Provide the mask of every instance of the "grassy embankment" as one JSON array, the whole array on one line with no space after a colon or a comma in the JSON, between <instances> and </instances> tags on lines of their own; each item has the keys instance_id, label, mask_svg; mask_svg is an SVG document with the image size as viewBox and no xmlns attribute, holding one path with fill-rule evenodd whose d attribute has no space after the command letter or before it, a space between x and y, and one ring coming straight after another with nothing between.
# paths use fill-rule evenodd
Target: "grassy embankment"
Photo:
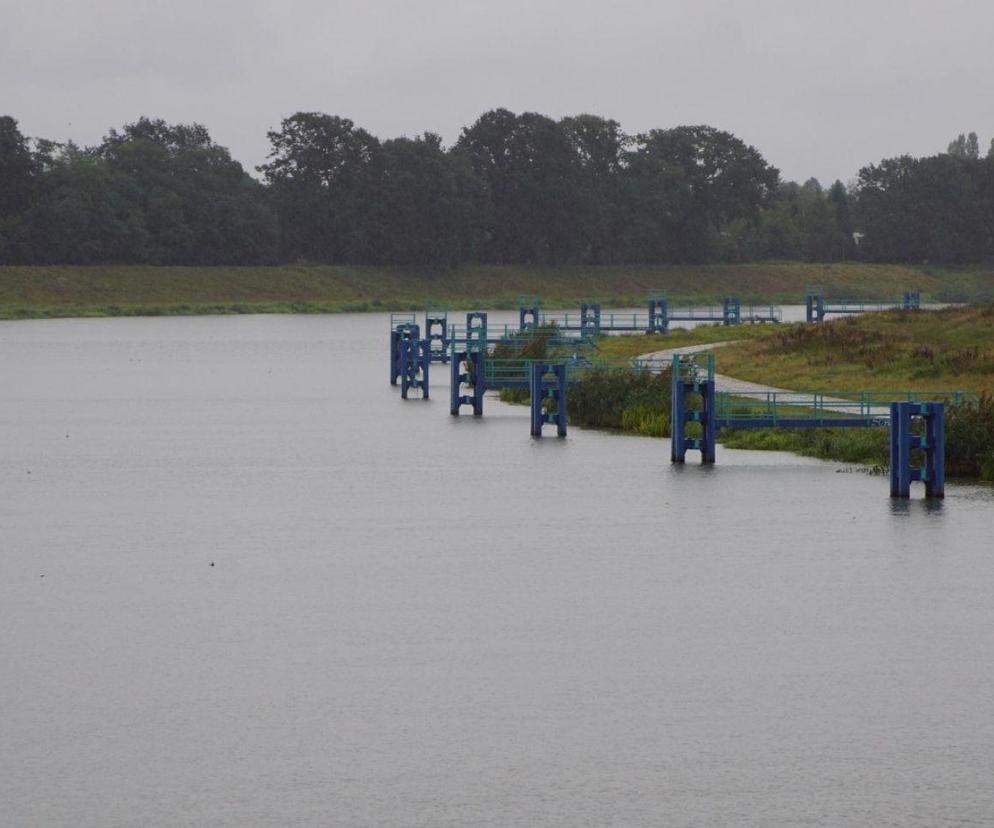
<instances>
[{"instance_id":1,"label":"grassy embankment","mask_svg":"<svg viewBox=\"0 0 994 828\"><path fill-rule=\"evenodd\" d=\"M950 473L994 480L994 304L916 313L891 312L837 320L820 326L793 325L762 338L730 345L718 352L716 361L722 374L789 389L860 390L963 390L979 396L979 402L947 411L947 463ZM888 454L888 436L880 430L815 429L725 432L721 441L730 447L787 450L811 456L885 466Z\"/></svg>"},{"instance_id":2,"label":"grassy embankment","mask_svg":"<svg viewBox=\"0 0 994 828\"><path fill-rule=\"evenodd\" d=\"M908 288L919 288L926 300L949 301L994 300L994 267L939 268L925 266L767 262L737 265L613 267L575 266L554 267L470 266L438 272L411 269L333 266L224 267L76 266L0 267L0 318L132 315L181 315L235 313L315 313L421 309L428 302L443 302L455 307L514 308L519 294L540 295L546 308L573 306L585 299L616 306L642 306L647 290L663 289L676 299L708 302L732 293L746 302L800 302L807 284L822 284L831 295L860 299L895 298Z\"/></svg>"},{"instance_id":3,"label":"grassy embankment","mask_svg":"<svg viewBox=\"0 0 994 828\"><path fill-rule=\"evenodd\" d=\"M600 347L618 363L627 355L658 349L735 338L744 340L715 351L718 372L777 387L800 390L821 389L840 392L857 390L962 390L978 395L979 401L947 412L947 463L950 474L994 479L994 304L909 313L876 313L815 325L744 327L735 329L707 328L660 337L622 337L605 339ZM657 436L669 434L669 378L642 378L604 371L577 386L570 399L571 413L579 424ZM880 466L887 464L888 437L881 429L725 430L719 440L728 447L793 451L810 456Z\"/></svg>"}]
</instances>

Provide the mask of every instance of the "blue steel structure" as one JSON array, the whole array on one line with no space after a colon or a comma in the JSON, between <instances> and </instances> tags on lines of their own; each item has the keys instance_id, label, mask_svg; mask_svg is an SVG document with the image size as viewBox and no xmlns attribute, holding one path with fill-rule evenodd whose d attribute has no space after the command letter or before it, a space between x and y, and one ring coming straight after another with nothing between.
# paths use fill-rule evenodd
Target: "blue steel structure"
<instances>
[{"instance_id":1,"label":"blue steel structure","mask_svg":"<svg viewBox=\"0 0 994 828\"><path fill-rule=\"evenodd\" d=\"M539 322L540 326L555 326L562 331L574 331L594 335L602 333L623 332L667 333L671 322L681 321L711 322L726 325L737 325L747 322L779 322L782 318L781 310L773 306L743 306L737 297L724 297L719 306L673 307L664 293L655 291L649 294L647 313L616 310L604 310L597 303L583 303L579 315L575 312L541 313ZM523 321L526 313L531 313L532 308L519 308L519 315Z\"/></svg>"},{"instance_id":2,"label":"blue steel structure","mask_svg":"<svg viewBox=\"0 0 994 828\"><path fill-rule=\"evenodd\" d=\"M595 337L600 335L601 329L601 305L597 303L588 303L581 303L580 320L580 331L582 335Z\"/></svg>"},{"instance_id":3,"label":"blue steel structure","mask_svg":"<svg viewBox=\"0 0 994 828\"><path fill-rule=\"evenodd\" d=\"M401 373L401 343L408 341L420 339L420 328L414 321L395 321L392 317L390 333L390 385L396 385ZM409 316L413 319L413 313Z\"/></svg>"},{"instance_id":4,"label":"blue steel structure","mask_svg":"<svg viewBox=\"0 0 994 828\"><path fill-rule=\"evenodd\" d=\"M944 460L945 431L944 424L944 405L940 402L914 403L916 402L892 402L890 412L890 480L891 496L895 498L909 498L911 481L924 481L926 498L943 498L945 477ZM913 424L916 419L921 421L920 434L916 434ZM912 462L915 456L921 456L922 463Z\"/></svg>"},{"instance_id":5,"label":"blue steel structure","mask_svg":"<svg viewBox=\"0 0 994 828\"><path fill-rule=\"evenodd\" d=\"M448 314L447 309L441 306L428 306L425 310L425 335L429 343L431 361L445 363L449 362Z\"/></svg>"},{"instance_id":6,"label":"blue steel structure","mask_svg":"<svg viewBox=\"0 0 994 828\"><path fill-rule=\"evenodd\" d=\"M807 286L805 293L806 322L823 322L827 315L852 315L896 309L907 310L919 309L921 304L920 290L906 290L900 300L871 302L865 302L856 300L836 299L826 299L824 288L820 286Z\"/></svg>"},{"instance_id":7,"label":"blue steel structure","mask_svg":"<svg viewBox=\"0 0 994 828\"><path fill-rule=\"evenodd\" d=\"M463 405L471 406L473 416L482 416L484 396L486 388L483 378L484 363L486 359L486 350L452 351L450 365L450 415L458 416ZM465 386L470 393L462 392Z\"/></svg>"},{"instance_id":8,"label":"blue steel structure","mask_svg":"<svg viewBox=\"0 0 994 828\"><path fill-rule=\"evenodd\" d=\"M713 353L689 356L674 355L672 367L671 432L671 462L684 463L687 449L700 450L702 464L714 464L718 429L843 427L847 428L890 427L890 468L891 496L901 498L909 497L911 481L924 481L927 497L940 498L944 496L944 405L942 401L921 399L928 396L949 399L953 405L964 400L961 392L816 392L715 392ZM700 436L688 436L687 423L699 423ZM912 426L917 419L921 424L917 430Z\"/></svg>"},{"instance_id":9,"label":"blue steel structure","mask_svg":"<svg viewBox=\"0 0 994 828\"><path fill-rule=\"evenodd\" d=\"M531 305L519 307L519 324L518 331L523 332L530 329L534 330L538 328L540 323L540 313L538 304L531 304Z\"/></svg>"},{"instance_id":10,"label":"blue steel structure","mask_svg":"<svg viewBox=\"0 0 994 828\"><path fill-rule=\"evenodd\" d=\"M700 450L703 464L714 464L716 455L717 427L715 413L716 398L713 355L707 354L706 370L697 360L681 359L679 355L674 355L671 384L671 463L684 463L687 449ZM700 435L692 437L687 435L687 423L700 423Z\"/></svg>"},{"instance_id":11,"label":"blue steel structure","mask_svg":"<svg viewBox=\"0 0 994 828\"><path fill-rule=\"evenodd\" d=\"M531 436L541 438L543 425L547 423L555 423L558 437L565 437L567 433L567 368L566 363L532 362L529 367L530 404L531 414ZM553 411L547 410L546 401L552 401ZM546 378L551 374L551 382Z\"/></svg>"},{"instance_id":12,"label":"blue steel structure","mask_svg":"<svg viewBox=\"0 0 994 828\"><path fill-rule=\"evenodd\" d=\"M430 341L426 339L407 338L399 340L399 367L402 399L408 399L410 389L421 389L423 399L429 399L429 371L431 360L431 354Z\"/></svg>"}]
</instances>

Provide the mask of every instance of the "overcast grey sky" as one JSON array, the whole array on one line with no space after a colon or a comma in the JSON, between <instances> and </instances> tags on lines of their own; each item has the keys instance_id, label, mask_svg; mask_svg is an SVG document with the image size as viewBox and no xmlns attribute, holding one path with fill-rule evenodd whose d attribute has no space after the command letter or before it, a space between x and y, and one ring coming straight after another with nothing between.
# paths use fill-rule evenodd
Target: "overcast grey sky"
<instances>
[{"instance_id":1,"label":"overcast grey sky","mask_svg":"<svg viewBox=\"0 0 994 828\"><path fill-rule=\"evenodd\" d=\"M852 179L862 164L901 153L926 154L941 150L957 132L976 130L985 150L994 132L994 4L988 0L747 0L743 2L615 0L423 0L403 3L396 0L198 0L0 0L0 114L13 114L27 135L94 144L111 128L145 115L183 122L200 121L249 168L261 162L269 149L265 131L296 110L314 110L347 116L382 138L431 130L451 141L483 111L499 106L554 116L587 112L613 117L629 132L703 122L733 132L757 148L789 178Z\"/></svg>"}]
</instances>

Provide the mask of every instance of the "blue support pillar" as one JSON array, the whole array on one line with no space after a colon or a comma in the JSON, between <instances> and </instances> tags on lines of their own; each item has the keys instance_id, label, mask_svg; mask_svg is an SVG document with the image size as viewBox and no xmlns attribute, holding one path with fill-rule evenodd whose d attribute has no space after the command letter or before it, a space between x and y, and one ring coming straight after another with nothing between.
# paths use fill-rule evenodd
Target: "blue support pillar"
<instances>
[{"instance_id":1,"label":"blue support pillar","mask_svg":"<svg viewBox=\"0 0 994 828\"><path fill-rule=\"evenodd\" d=\"M580 326L582 335L583 334L596 336L600 334L601 314L601 305L594 303L582 303L581 308Z\"/></svg>"},{"instance_id":2,"label":"blue support pillar","mask_svg":"<svg viewBox=\"0 0 994 828\"><path fill-rule=\"evenodd\" d=\"M430 346L430 357L432 361L444 363L449 361L448 351L449 347L447 312L443 311L426 311L425 326L425 334Z\"/></svg>"},{"instance_id":3,"label":"blue support pillar","mask_svg":"<svg viewBox=\"0 0 994 828\"><path fill-rule=\"evenodd\" d=\"M945 449L944 418L944 407L942 403L892 402L890 414L890 482L891 496L895 498L910 498L910 485L914 480L924 481L926 498L944 498L944 453ZM924 460L922 466L912 466L912 452L916 450L921 450ZM921 418L923 432L920 436L913 433L913 418Z\"/></svg>"},{"instance_id":4,"label":"blue support pillar","mask_svg":"<svg viewBox=\"0 0 994 828\"><path fill-rule=\"evenodd\" d=\"M735 297L724 297L722 300L723 325L728 326L738 325L741 321L741 303L739 299Z\"/></svg>"},{"instance_id":5,"label":"blue support pillar","mask_svg":"<svg viewBox=\"0 0 994 828\"><path fill-rule=\"evenodd\" d=\"M684 463L686 454L685 435L685 404L683 384L680 376L679 363L679 356L675 356L673 361L671 387L671 463Z\"/></svg>"},{"instance_id":6,"label":"blue support pillar","mask_svg":"<svg viewBox=\"0 0 994 828\"><path fill-rule=\"evenodd\" d=\"M471 351L453 352L451 357L450 370L450 414L458 416L463 405L472 406L474 416L481 416L483 412L483 403L485 391L484 366L485 353ZM471 390L471 394L463 394L463 385Z\"/></svg>"},{"instance_id":7,"label":"blue support pillar","mask_svg":"<svg viewBox=\"0 0 994 828\"><path fill-rule=\"evenodd\" d=\"M567 379L565 363L546 363L534 362L529 367L529 378L531 417L531 436L542 437L542 428L545 423L555 423L557 427L557 435L564 438L567 434ZM550 412L545 410L545 400L554 400L554 410ZM552 373L552 383L548 384L545 377Z\"/></svg>"},{"instance_id":8,"label":"blue support pillar","mask_svg":"<svg viewBox=\"0 0 994 828\"><path fill-rule=\"evenodd\" d=\"M429 399L429 383L430 349L428 340L408 339L402 339L400 343L400 366L401 398L407 400L411 388L422 390L422 399Z\"/></svg>"},{"instance_id":9,"label":"blue support pillar","mask_svg":"<svg viewBox=\"0 0 994 828\"><path fill-rule=\"evenodd\" d=\"M701 464L714 464L716 457L716 447L717 433L715 381L710 378L702 380L692 376L681 376L680 359L677 355L674 359L671 392L671 463L685 463L687 449L701 450ZM686 433L687 422L701 422L701 436L696 438L688 437ZM702 402L700 410L690 410L688 406L688 397L692 394L700 395Z\"/></svg>"},{"instance_id":10,"label":"blue support pillar","mask_svg":"<svg viewBox=\"0 0 994 828\"><path fill-rule=\"evenodd\" d=\"M530 329L537 329L539 326L539 310L537 306L519 307L519 331L524 331Z\"/></svg>"},{"instance_id":11,"label":"blue support pillar","mask_svg":"<svg viewBox=\"0 0 994 828\"><path fill-rule=\"evenodd\" d=\"M669 324L668 309L668 299L664 296L658 295L649 299L648 305L649 317L647 333L667 333Z\"/></svg>"},{"instance_id":12,"label":"blue support pillar","mask_svg":"<svg viewBox=\"0 0 994 828\"><path fill-rule=\"evenodd\" d=\"M825 310L824 289L819 286L810 286L806 289L805 296L806 320L808 323L814 322L821 322L824 320Z\"/></svg>"},{"instance_id":13,"label":"blue support pillar","mask_svg":"<svg viewBox=\"0 0 994 828\"><path fill-rule=\"evenodd\" d=\"M944 498L945 469L944 464L945 447L944 406L942 402L931 402L925 404L925 470L926 474L925 487L926 497L939 499Z\"/></svg>"},{"instance_id":14,"label":"blue support pillar","mask_svg":"<svg viewBox=\"0 0 994 828\"><path fill-rule=\"evenodd\" d=\"M390 385L396 385L401 374L401 343L412 339L416 340L420 338L420 329L417 324L407 323L399 323L390 332Z\"/></svg>"},{"instance_id":15,"label":"blue support pillar","mask_svg":"<svg viewBox=\"0 0 994 828\"><path fill-rule=\"evenodd\" d=\"M716 460L716 445L717 431L715 411L716 399L714 380L706 380L700 383L700 392L702 396L702 441L701 446L702 464L714 464Z\"/></svg>"},{"instance_id":16,"label":"blue support pillar","mask_svg":"<svg viewBox=\"0 0 994 828\"><path fill-rule=\"evenodd\" d=\"M487 331L488 323L488 316L486 312L470 312L466 314L466 330L467 350L471 351L476 350L486 351L488 335Z\"/></svg>"},{"instance_id":17,"label":"blue support pillar","mask_svg":"<svg viewBox=\"0 0 994 828\"><path fill-rule=\"evenodd\" d=\"M920 309L920 291L916 290L904 292L902 307L905 310Z\"/></svg>"}]
</instances>

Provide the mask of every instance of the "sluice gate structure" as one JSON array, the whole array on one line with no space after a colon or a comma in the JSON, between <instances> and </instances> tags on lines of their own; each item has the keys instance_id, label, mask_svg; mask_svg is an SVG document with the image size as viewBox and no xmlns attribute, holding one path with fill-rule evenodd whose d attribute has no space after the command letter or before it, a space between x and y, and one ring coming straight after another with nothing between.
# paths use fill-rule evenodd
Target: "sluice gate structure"
<instances>
[{"instance_id":1,"label":"sluice gate structure","mask_svg":"<svg viewBox=\"0 0 994 828\"><path fill-rule=\"evenodd\" d=\"M433 324L435 335L424 335L414 314L392 314L390 333L390 382L400 385L404 400L413 390L429 400L430 365L434 362L449 362L450 414L458 417L467 407L474 416L483 416L486 391L516 389L529 392L531 435L541 438L544 425L555 426L558 437L567 435L569 388L591 370L669 371L671 375L671 463L685 463L688 451L699 451L702 464L715 464L720 429L819 428L888 428L890 437L890 496L907 499L913 482L922 481L928 498L943 498L945 485L945 407L966 403L966 394L950 391L769 391L717 390L713 352L674 355L671 361L635 360L627 367L609 366L595 360L596 335L605 333L600 307L585 303L574 327L568 315L544 315L535 307L519 309L520 329L490 327L487 312L467 312L463 326L426 318L426 326ZM540 338L554 353L527 359L519 354Z\"/></svg>"}]
</instances>

